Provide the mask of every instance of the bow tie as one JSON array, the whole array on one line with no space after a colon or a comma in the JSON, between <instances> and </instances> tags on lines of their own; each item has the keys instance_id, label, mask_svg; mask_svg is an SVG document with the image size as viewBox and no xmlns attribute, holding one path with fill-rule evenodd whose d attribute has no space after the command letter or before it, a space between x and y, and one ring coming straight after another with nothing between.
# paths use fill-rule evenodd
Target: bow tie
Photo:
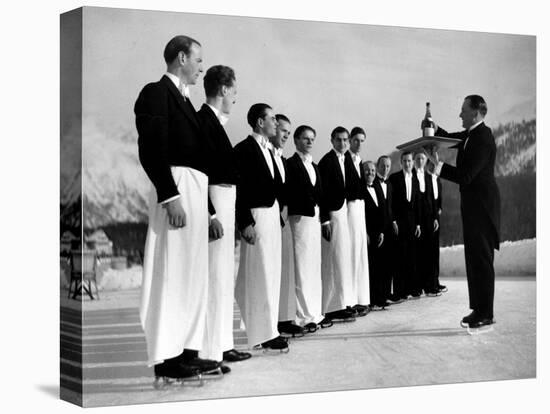
<instances>
[{"instance_id":1,"label":"bow tie","mask_svg":"<svg viewBox=\"0 0 550 414\"><path fill-rule=\"evenodd\" d=\"M339 153L336 154L338 159L339 160L341 161L345 159L345 155L341 153L337 152Z\"/></svg>"},{"instance_id":2,"label":"bow tie","mask_svg":"<svg viewBox=\"0 0 550 414\"><path fill-rule=\"evenodd\" d=\"M281 148L277 148L273 147L273 152L275 156L282 157L283 153L283 149Z\"/></svg>"},{"instance_id":3,"label":"bow tie","mask_svg":"<svg viewBox=\"0 0 550 414\"><path fill-rule=\"evenodd\" d=\"M361 162L361 158L360 155L356 154L351 153L353 154L351 154L352 158L352 159L354 163Z\"/></svg>"},{"instance_id":4,"label":"bow tie","mask_svg":"<svg viewBox=\"0 0 550 414\"><path fill-rule=\"evenodd\" d=\"M190 97L189 86L184 84L180 82L178 89L184 98L185 98L189 99Z\"/></svg>"},{"instance_id":5,"label":"bow tie","mask_svg":"<svg viewBox=\"0 0 550 414\"><path fill-rule=\"evenodd\" d=\"M260 140L259 142L260 146L264 149L268 149L270 148L270 144L266 138L262 136L260 136Z\"/></svg>"},{"instance_id":6,"label":"bow tie","mask_svg":"<svg viewBox=\"0 0 550 414\"><path fill-rule=\"evenodd\" d=\"M300 157L301 158L303 162L310 163L312 163L312 158L311 154L303 154L299 153Z\"/></svg>"},{"instance_id":7,"label":"bow tie","mask_svg":"<svg viewBox=\"0 0 550 414\"><path fill-rule=\"evenodd\" d=\"M369 188L373 188L373 184L367 184L368 189Z\"/></svg>"}]
</instances>

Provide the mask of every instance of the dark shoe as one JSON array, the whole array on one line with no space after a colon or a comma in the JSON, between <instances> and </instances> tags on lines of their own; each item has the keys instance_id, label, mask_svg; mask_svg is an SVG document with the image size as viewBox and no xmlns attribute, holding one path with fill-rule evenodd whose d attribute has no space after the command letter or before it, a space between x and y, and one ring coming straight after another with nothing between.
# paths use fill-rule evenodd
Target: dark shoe
<instances>
[{"instance_id":1,"label":"dark shoe","mask_svg":"<svg viewBox=\"0 0 550 414\"><path fill-rule=\"evenodd\" d=\"M447 292L448 290L446 286L439 284L438 287L438 291L441 292Z\"/></svg>"},{"instance_id":2,"label":"dark shoe","mask_svg":"<svg viewBox=\"0 0 550 414\"><path fill-rule=\"evenodd\" d=\"M475 319L469 321L468 326L471 329L477 329L494 324L495 322L493 318L477 318Z\"/></svg>"},{"instance_id":3,"label":"dark shoe","mask_svg":"<svg viewBox=\"0 0 550 414\"><path fill-rule=\"evenodd\" d=\"M221 364L220 369L221 367L222 374L227 374L231 372L231 371L230 367L229 367L225 365Z\"/></svg>"},{"instance_id":4,"label":"dark shoe","mask_svg":"<svg viewBox=\"0 0 550 414\"><path fill-rule=\"evenodd\" d=\"M251 358L251 354L247 352L241 352L234 349L231 350L223 352L223 361L228 362L236 362L245 360Z\"/></svg>"},{"instance_id":5,"label":"dark shoe","mask_svg":"<svg viewBox=\"0 0 550 414\"><path fill-rule=\"evenodd\" d=\"M312 322L307 324L304 327L304 331L308 333L313 333L317 331L318 329L318 325L315 323Z\"/></svg>"},{"instance_id":6,"label":"dark shoe","mask_svg":"<svg viewBox=\"0 0 550 414\"><path fill-rule=\"evenodd\" d=\"M189 366L189 367L198 369L201 373L205 373L215 371L220 367L221 363L213 360L203 359L197 357L187 361L183 361L183 365Z\"/></svg>"},{"instance_id":7,"label":"dark shoe","mask_svg":"<svg viewBox=\"0 0 550 414\"><path fill-rule=\"evenodd\" d=\"M477 316L475 311L472 311L469 315L465 316L461 321L461 325L464 329L465 328L469 327L469 323L474 320L477 319Z\"/></svg>"},{"instance_id":8,"label":"dark shoe","mask_svg":"<svg viewBox=\"0 0 550 414\"><path fill-rule=\"evenodd\" d=\"M371 305L369 305L370 311L378 311L385 310L385 305L375 304Z\"/></svg>"},{"instance_id":9,"label":"dark shoe","mask_svg":"<svg viewBox=\"0 0 550 414\"><path fill-rule=\"evenodd\" d=\"M397 296L398 295L391 294L387 301L391 304L398 304L403 302L407 299L406 298L402 298Z\"/></svg>"},{"instance_id":10,"label":"dark shoe","mask_svg":"<svg viewBox=\"0 0 550 414\"><path fill-rule=\"evenodd\" d=\"M439 291L425 291L426 296L429 297L436 297L441 296L441 292Z\"/></svg>"},{"instance_id":11,"label":"dark shoe","mask_svg":"<svg viewBox=\"0 0 550 414\"><path fill-rule=\"evenodd\" d=\"M154 374L156 378L162 377L178 379L197 377L200 373L199 369L182 364L173 362L171 363L163 362L165 363L158 364L154 366Z\"/></svg>"},{"instance_id":12,"label":"dark shoe","mask_svg":"<svg viewBox=\"0 0 550 414\"><path fill-rule=\"evenodd\" d=\"M300 337L304 336L304 332L303 328L295 324L291 321L286 321L282 322L278 322L277 328L280 334L284 334L289 335L293 337Z\"/></svg>"},{"instance_id":13,"label":"dark shoe","mask_svg":"<svg viewBox=\"0 0 550 414\"><path fill-rule=\"evenodd\" d=\"M328 328L333 326L333 323L331 319L326 317L318 323L318 327L319 326L323 329Z\"/></svg>"},{"instance_id":14,"label":"dark shoe","mask_svg":"<svg viewBox=\"0 0 550 414\"><path fill-rule=\"evenodd\" d=\"M285 339L280 336L275 338L274 338L261 344L261 347L266 350L277 350L281 351L288 350L288 343Z\"/></svg>"},{"instance_id":15,"label":"dark shoe","mask_svg":"<svg viewBox=\"0 0 550 414\"><path fill-rule=\"evenodd\" d=\"M337 322L351 322L355 321L355 316L354 318L353 313L348 311L344 309L336 311L326 313L325 316L332 321Z\"/></svg>"},{"instance_id":16,"label":"dark shoe","mask_svg":"<svg viewBox=\"0 0 550 414\"><path fill-rule=\"evenodd\" d=\"M415 300L420 298L421 297L421 293L419 292L413 292L412 294L411 292L410 299Z\"/></svg>"},{"instance_id":17,"label":"dark shoe","mask_svg":"<svg viewBox=\"0 0 550 414\"><path fill-rule=\"evenodd\" d=\"M356 316L363 317L361 316L366 316L370 311L370 310L369 306L362 305L358 304L357 304L350 308L356 312Z\"/></svg>"}]
</instances>

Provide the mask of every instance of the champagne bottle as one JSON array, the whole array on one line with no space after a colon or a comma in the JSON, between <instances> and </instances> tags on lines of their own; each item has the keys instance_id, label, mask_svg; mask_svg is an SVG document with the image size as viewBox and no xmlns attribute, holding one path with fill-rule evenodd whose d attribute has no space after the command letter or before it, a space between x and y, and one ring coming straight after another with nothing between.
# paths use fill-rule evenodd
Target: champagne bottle
<instances>
[{"instance_id":1,"label":"champagne bottle","mask_svg":"<svg viewBox=\"0 0 550 414\"><path fill-rule=\"evenodd\" d=\"M430 109L430 103L426 101L426 111L425 116L421 124L422 132L423 132L423 136L428 137L434 136L435 132L435 125L432 119Z\"/></svg>"}]
</instances>

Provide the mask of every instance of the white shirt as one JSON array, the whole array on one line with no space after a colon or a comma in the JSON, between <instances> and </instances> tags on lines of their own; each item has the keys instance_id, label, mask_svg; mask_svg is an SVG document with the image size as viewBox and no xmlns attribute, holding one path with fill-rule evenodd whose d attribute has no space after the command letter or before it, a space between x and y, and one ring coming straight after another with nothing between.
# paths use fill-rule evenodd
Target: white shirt
<instances>
[{"instance_id":1,"label":"white shirt","mask_svg":"<svg viewBox=\"0 0 550 414\"><path fill-rule=\"evenodd\" d=\"M283 151L282 148L276 148L270 143L269 145L274 156L275 162L276 162L279 173L280 173L283 184L285 183L285 172L284 165L282 159L282 155Z\"/></svg>"},{"instance_id":2,"label":"white shirt","mask_svg":"<svg viewBox=\"0 0 550 414\"><path fill-rule=\"evenodd\" d=\"M361 176L360 169L361 158L359 154L356 154L352 152L350 152L351 154L352 160L359 177Z\"/></svg>"},{"instance_id":3,"label":"white shirt","mask_svg":"<svg viewBox=\"0 0 550 414\"><path fill-rule=\"evenodd\" d=\"M209 104L206 105L211 108L217 118L222 126L224 126L227 122L229 118L216 108L213 106Z\"/></svg>"},{"instance_id":4,"label":"white shirt","mask_svg":"<svg viewBox=\"0 0 550 414\"><path fill-rule=\"evenodd\" d=\"M376 206L378 206L378 202L377 197L375 190L375 189L372 185L370 186L367 185L367 190L368 192L371 196Z\"/></svg>"},{"instance_id":5,"label":"white shirt","mask_svg":"<svg viewBox=\"0 0 550 414\"><path fill-rule=\"evenodd\" d=\"M343 178L345 184L346 179L345 172L345 155L333 149L333 150L336 154L339 162Z\"/></svg>"},{"instance_id":6,"label":"white shirt","mask_svg":"<svg viewBox=\"0 0 550 414\"><path fill-rule=\"evenodd\" d=\"M404 175L405 179L406 189L406 197L408 202L412 201L411 200L412 188L412 173L408 173L403 170Z\"/></svg>"},{"instance_id":7,"label":"white shirt","mask_svg":"<svg viewBox=\"0 0 550 414\"><path fill-rule=\"evenodd\" d=\"M437 200L439 195L438 192L437 179L437 175L433 174L430 174L432 179L432 185L433 189L434 199Z\"/></svg>"},{"instance_id":8,"label":"white shirt","mask_svg":"<svg viewBox=\"0 0 550 414\"><path fill-rule=\"evenodd\" d=\"M270 171L272 178L274 178L274 168L272 160L269 149L269 143L268 139L261 135L254 132L252 132L252 136L255 140L259 146L265 159Z\"/></svg>"},{"instance_id":9,"label":"white shirt","mask_svg":"<svg viewBox=\"0 0 550 414\"><path fill-rule=\"evenodd\" d=\"M189 98L190 97L189 86L181 82L180 78L173 74L168 72L164 73L174 84L185 98Z\"/></svg>"},{"instance_id":10,"label":"white shirt","mask_svg":"<svg viewBox=\"0 0 550 414\"><path fill-rule=\"evenodd\" d=\"M424 170L417 169L416 171L417 175L417 180L418 178L419 184L420 192L424 193L425 191L425 181Z\"/></svg>"},{"instance_id":11,"label":"white shirt","mask_svg":"<svg viewBox=\"0 0 550 414\"><path fill-rule=\"evenodd\" d=\"M387 199L387 185L384 178L377 173L377 175L380 179L381 180L380 183L384 196L385 199Z\"/></svg>"},{"instance_id":12,"label":"white shirt","mask_svg":"<svg viewBox=\"0 0 550 414\"><path fill-rule=\"evenodd\" d=\"M312 164L312 156L309 154L304 154L298 151L295 153L297 153L302 161L307 172L309 176L311 184L315 187L316 181L316 175L315 170Z\"/></svg>"}]
</instances>

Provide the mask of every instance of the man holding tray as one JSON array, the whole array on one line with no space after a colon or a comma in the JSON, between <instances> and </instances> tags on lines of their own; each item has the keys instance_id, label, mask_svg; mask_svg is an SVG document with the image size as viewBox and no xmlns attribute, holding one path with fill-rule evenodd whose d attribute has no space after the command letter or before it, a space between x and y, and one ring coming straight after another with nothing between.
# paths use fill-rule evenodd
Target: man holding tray
<instances>
[{"instance_id":1,"label":"man holding tray","mask_svg":"<svg viewBox=\"0 0 550 414\"><path fill-rule=\"evenodd\" d=\"M495 249L499 250L500 196L494 173L496 150L495 142L491 129L484 124L484 118L487 112L487 104L480 95L470 95L465 98L460 115L465 130L457 133L449 133L436 125L436 136L460 138L460 143L455 146L458 150L455 167L439 161L437 151L433 151L429 158L436 165L435 174L445 179L459 184L461 196L461 211L463 226L464 246L470 306L472 313L462 319L461 326L471 328L480 328L493 324L494 281L495 277L493 262Z\"/></svg>"}]
</instances>

